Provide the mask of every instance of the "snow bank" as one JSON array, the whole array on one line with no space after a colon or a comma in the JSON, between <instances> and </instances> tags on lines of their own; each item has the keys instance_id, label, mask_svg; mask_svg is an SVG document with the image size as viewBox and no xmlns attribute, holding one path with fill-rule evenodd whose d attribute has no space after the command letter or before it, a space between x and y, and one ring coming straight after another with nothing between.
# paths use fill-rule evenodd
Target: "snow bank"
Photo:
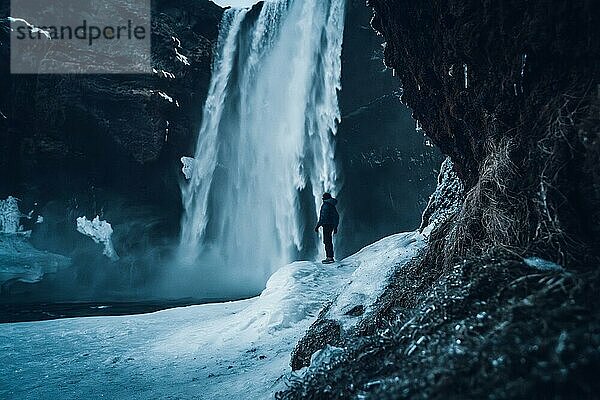
<instances>
[{"instance_id":1,"label":"snow bank","mask_svg":"<svg viewBox=\"0 0 600 400\"><path fill-rule=\"evenodd\" d=\"M98 215L91 221L84 216L83 216L76 219L77 227L77 231L89 237L94 240L94 242L103 244L104 246L103 254L113 261L119 260L119 257L114 249L111 238L113 231L112 226L107 221L99 219Z\"/></svg>"},{"instance_id":2,"label":"snow bank","mask_svg":"<svg viewBox=\"0 0 600 400\"><path fill-rule=\"evenodd\" d=\"M361 309L360 315L367 315L372 309L373 304L383 292L391 276L399 265L405 264L418 254L425 245L425 237L417 232L395 234L385 238L363 249L343 262L353 266L355 270L342 287L340 292L327 312L326 318L338 321L343 330L349 330L354 328L360 319L349 311Z\"/></svg>"},{"instance_id":3,"label":"snow bank","mask_svg":"<svg viewBox=\"0 0 600 400\"><path fill-rule=\"evenodd\" d=\"M233 302L188 307L135 316L81 318L51 321L0 325L0 350L7 349L0 371L5 384L0 386L0 398L83 398L142 399L154 398L254 400L272 398L275 391L283 389L286 375L290 373L290 353L297 342L315 320L321 309L339 293L329 312L332 318L338 318L348 329L353 323L345 313L349 308L360 303L368 309L384 288L387 279L397 264L408 260L423 246L424 237L417 233L403 233L386 238L335 264L325 265L319 262L296 262L283 267L273 274L262 294L256 298Z\"/></svg>"}]
</instances>

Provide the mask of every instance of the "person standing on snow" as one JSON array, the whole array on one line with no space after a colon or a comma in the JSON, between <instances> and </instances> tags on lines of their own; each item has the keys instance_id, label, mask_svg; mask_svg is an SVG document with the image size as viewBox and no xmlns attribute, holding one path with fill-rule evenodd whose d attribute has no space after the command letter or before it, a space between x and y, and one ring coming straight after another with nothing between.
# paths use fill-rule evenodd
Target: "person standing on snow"
<instances>
[{"instance_id":1,"label":"person standing on snow","mask_svg":"<svg viewBox=\"0 0 600 400\"><path fill-rule=\"evenodd\" d=\"M332 197L330 193L324 193L322 197L323 201L320 211L320 216L314 232L318 232L319 227L323 227L323 242L325 246L326 259L322 261L325 264L334 263L334 250L333 246L332 235L337 233L339 221L339 215L336 208L337 200Z\"/></svg>"}]
</instances>

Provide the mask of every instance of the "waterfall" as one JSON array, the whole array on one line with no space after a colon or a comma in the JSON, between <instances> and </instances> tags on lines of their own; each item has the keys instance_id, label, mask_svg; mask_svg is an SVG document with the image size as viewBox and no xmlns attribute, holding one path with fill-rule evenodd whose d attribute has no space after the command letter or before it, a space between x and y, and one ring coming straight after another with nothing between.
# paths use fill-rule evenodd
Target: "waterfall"
<instances>
[{"instance_id":1,"label":"waterfall","mask_svg":"<svg viewBox=\"0 0 600 400\"><path fill-rule=\"evenodd\" d=\"M212 68L212 79L203 112L202 125L198 135L194 158L182 160L189 180L181 186L184 206L179 253L182 260L197 267L228 269L229 274L255 280L256 285L262 285L273 269L292 261L305 246L316 246L315 239L305 240L305 229L312 229L323 191L337 192L339 179L334 156L334 138L340 117L337 94L340 88L341 56L344 22L345 0L271 0L264 3L258 16L247 9L227 9L223 17ZM310 221L305 217L310 209Z\"/></svg>"}]
</instances>

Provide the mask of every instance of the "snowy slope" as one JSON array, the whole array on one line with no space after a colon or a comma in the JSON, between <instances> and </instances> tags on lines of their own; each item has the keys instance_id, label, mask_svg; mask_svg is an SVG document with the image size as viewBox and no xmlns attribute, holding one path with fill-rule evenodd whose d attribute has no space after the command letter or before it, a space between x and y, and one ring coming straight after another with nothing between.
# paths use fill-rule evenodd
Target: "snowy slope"
<instances>
[{"instance_id":1,"label":"snowy slope","mask_svg":"<svg viewBox=\"0 0 600 400\"><path fill-rule=\"evenodd\" d=\"M423 245L423 237L415 233L392 235L366 248L355 255L333 265L308 262L295 262L279 269L271 278L262 294L257 298L234 302L188 307L135 316L79 318L49 321L0 325L0 350L4 360L0 367L0 399L249 399L272 398L274 392L282 388L284 375L289 372L290 353L296 342L315 319L323 305L340 293L332 310L338 309L342 319L344 307L360 298L363 305L376 299L393 267L407 258Z\"/></svg>"}]
</instances>

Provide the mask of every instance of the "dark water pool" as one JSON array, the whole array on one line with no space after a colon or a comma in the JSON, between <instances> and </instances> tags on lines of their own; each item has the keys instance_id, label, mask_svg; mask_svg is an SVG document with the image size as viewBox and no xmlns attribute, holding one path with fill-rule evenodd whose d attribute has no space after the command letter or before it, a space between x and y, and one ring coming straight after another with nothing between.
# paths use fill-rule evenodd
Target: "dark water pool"
<instances>
[{"instance_id":1,"label":"dark water pool","mask_svg":"<svg viewBox=\"0 0 600 400\"><path fill-rule=\"evenodd\" d=\"M231 301L231 299L182 299L182 300L150 301L128 302L85 302L63 303L41 303L29 304L25 303L15 304L0 304L0 323L20 322L49 320L65 318L100 316L111 316L141 314L148 313L171 308L227 301Z\"/></svg>"}]
</instances>

